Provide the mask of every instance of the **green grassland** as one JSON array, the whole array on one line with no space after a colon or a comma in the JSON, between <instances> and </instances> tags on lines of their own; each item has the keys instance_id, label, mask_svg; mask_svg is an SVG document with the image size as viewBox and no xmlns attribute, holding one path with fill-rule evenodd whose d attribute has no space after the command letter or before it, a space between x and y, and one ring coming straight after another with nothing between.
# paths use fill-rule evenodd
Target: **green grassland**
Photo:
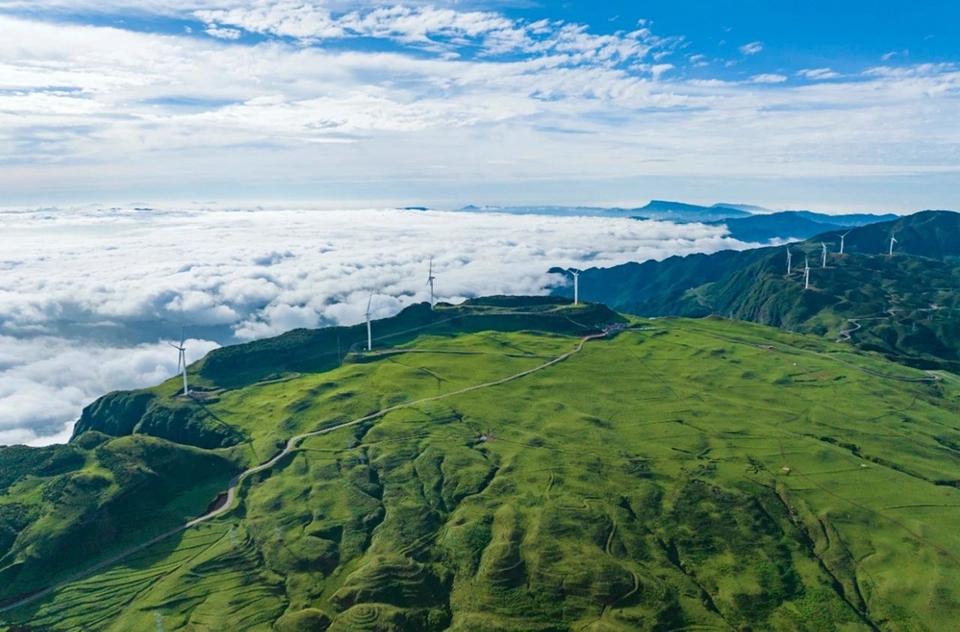
<instances>
[{"instance_id":1,"label":"green grassland","mask_svg":"<svg viewBox=\"0 0 960 632\"><path fill-rule=\"evenodd\" d=\"M113 494L127 501L128 542L149 523L199 515L237 469L269 460L291 436L335 426L396 406L381 418L306 439L277 465L244 481L233 511L163 541L27 605L0 614L0 622L43 630L792 630L960 630L960 464L960 385L836 343L745 323L716 319L631 321L631 329L586 344L581 353L517 380L448 397L442 395L528 371L577 348L583 331L517 324L491 304L491 318L438 323L321 367L277 366L265 374L236 356L228 358L249 372L245 379L206 380L211 397L201 403L175 402L172 383L150 392L162 406L196 408L235 439L209 450L136 434L114 438L90 430L56 455L15 455L32 474L7 483L0 505L26 508L2 564L1 600L41 588L38 577L56 578L123 548L119 540L94 551L85 531L70 538L79 561L24 553L25 534L73 504L82 512L93 495L107 507ZM136 495L124 477L135 471L149 478L150 494ZM575 321L587 311L553 306L550 313ZM57 485L73 490L64 498L51 496Z\"/></svg>"}]
</instances>

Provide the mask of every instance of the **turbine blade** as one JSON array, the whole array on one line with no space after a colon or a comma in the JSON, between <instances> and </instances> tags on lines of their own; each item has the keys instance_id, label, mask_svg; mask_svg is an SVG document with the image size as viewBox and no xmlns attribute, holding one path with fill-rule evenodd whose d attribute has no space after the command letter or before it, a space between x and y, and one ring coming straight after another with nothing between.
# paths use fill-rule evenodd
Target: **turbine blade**
<instances>
[{"instance_id":1,"label":"turbine blade","mask_svg":"<svg viewBox=\"0 0 960 632\"><path fill-rule=\"evenodd\" d=\"M184 347L183 346L185 339L185 326L183 326L182 329L181 339L180 343L180 347Z\"/></svg>"}]
</instances>

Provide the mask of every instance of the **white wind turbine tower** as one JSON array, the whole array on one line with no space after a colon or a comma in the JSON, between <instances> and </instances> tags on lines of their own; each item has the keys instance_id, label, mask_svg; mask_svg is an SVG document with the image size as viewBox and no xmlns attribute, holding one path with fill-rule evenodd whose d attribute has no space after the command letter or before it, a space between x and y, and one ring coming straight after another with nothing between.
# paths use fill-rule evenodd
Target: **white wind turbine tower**
<instances>
[{"instance_id":1,"label":"white wind turbine tower","mask_svg":"<svg viewBox=\"0 0 960 632\"><path fill-rule=\"evenodd\" d=\"M573 276L574 282L574 306L579 305L579 277L582 271L578 270L570 270L569 273Z\"/></svg>"},{"instance_id":2,"label":"white wind turbine tower","mask_svg":"<svg viewBox=\"0 0 960 632\"><path fill-rule=\"evenodd\" d=\"M827 267L827 257L828 251L825 242L822 242L822 266L823 268Z\"/></svg>"},{"instance_id":3,"label":"white wind turbine tower","mask_svg":"<svg viewBox=\"0 0 960 632\"><path fill-rule=\"evenodd\" d=\"M841 239L839 255L844 255L845 237L848 235L853 231L848 231L848 232L841 235Z\"/></svg>"},{"instance_id":4,"label":"white wind turbine tower","mask_svg":"<svg viewBox=\"0 0 960 632\"><path fill-rule=\"evenodd\" d=\"M432 266L433 258L431 257L427 284L430 286L430 295L431 293L430 304L432 310L435 305L435 298L434 283L436 278L433 274L432 270Z\"/></svg>"},{"instance_id":5,"label":"white wind turbine tower","mask_svg":"<svg viewBox=\"0 0 960 632\"><path fill-rule=\"evenodd\" d=\"M890 240L889 255L889 256L893 256L894 247L896 243L900 243L896 239L894 234L892 232Z\"/></svg>"},{"instance_id":6,"label":"white wind turbine tower","mask_svg":"<svg viewBox=\"0 0 960 632\"><path fill-rule=\"evenodd\" d=\"M372 351L372 337L371 314L372 299L374 295L374 292L371 292L368 302L366 313L365 313L367 329L367 336L368 340L367 351Z\"/></svg>"},{"instance_id":7,"label":"white wind turbine tower","mask_svg":"<svg viewBox=\"0 0 960 632\"><path fill-rule=\"evenodd\" d=\"M805 285L805 289L808 290L810 285L810 272L809 259L808 256L805 260L804 279Z\"/></svg>"},{"instance_id":8,"label":"white wind turbine tower","mask_svg":"<svg viewBox=\"0 0 960 632\"><path fill-rule=\"evenodd\" d=\"M792 271L792 252L788 246L786 247L787 253L787 276L789 276Z\"/></svg>"},{"instance_id":9,"label":"white wind turbine tower","mask_svg":"<svg viewBox=\"0 0 960 632\"><path fill-rule=\"evenodd\" d=\"M182 372L184 388L183 393L184 396L189 396L189 391L187 377L187 366L184 343L185 341L185 326L182 330L181 340L179 345L172 343L167 343L179 350L178 369L177 368L178 373Z\"/></svg>"}]
</instances>

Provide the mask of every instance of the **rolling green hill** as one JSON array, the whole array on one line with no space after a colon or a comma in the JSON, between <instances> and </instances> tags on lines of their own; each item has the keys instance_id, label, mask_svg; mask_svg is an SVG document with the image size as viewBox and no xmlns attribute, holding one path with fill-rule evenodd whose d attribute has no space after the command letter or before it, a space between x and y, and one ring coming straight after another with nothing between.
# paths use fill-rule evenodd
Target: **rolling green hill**
<instances>
[{"instance_id":1,"label":"rolling green hill","mask_svg":"<svg viewBox=\"0 0 960 632\"><path fill-rule=\"evenodd\" d=\"M949 374L933 376L833 342L746 323L715 319L626 320L600 306L573 306L555 299L490 299L376 323L387 338L370 354L353 345L358 329L340 330L341 349L355 347L342 361L327 358L337 333L304 332L218 353L190 367L201 392L198 399L177 398L175 380L139 394L113 394L92 407L72 444L52 449L0 449L2 575L0 623L37 630L945 630L960 619L960 537L954 527L960 506L960 382ZM149 434L158 426L142 423L150 409L186 409L198 437L209 424L222 424L234 439L206 450ZM282 458L239 482L236 499L213 517L180 531L170 526L201 514L238 471L278 456ZM133 548L166 529L172 534L144 548ZM22 597L56 584L55 589L23 604ZM115 558L90 574L81 571Z\"/></svg>"},{"instance_id":2,"label":"rolling green hill","mask_svg":"<svg viewBox=\"0 0 960 632\"><path fill-rule=\"evenodd\" d=\"M960 314L956 291L960 290L960 213L932 211L853 229L832 231L792 246L793 268L788 275L786 247L759 248L740 252L730 251L584 271L580 281L582 298L606 303L622 311L643 316L676 316L699 317L713 314L776 326L794 331L850 340L863 348L883 352L891 358L923 367L960 370ZM803 269L805 257L811 264L811 290L803 290ZM821 243L828 244L828 266L821 267ZM891 234L898 239L893 257L888 256ZM571 294L571 288L560 288L557 295ZM839 255L842 234L845 254Z\"/></svg>"}]
</instances>

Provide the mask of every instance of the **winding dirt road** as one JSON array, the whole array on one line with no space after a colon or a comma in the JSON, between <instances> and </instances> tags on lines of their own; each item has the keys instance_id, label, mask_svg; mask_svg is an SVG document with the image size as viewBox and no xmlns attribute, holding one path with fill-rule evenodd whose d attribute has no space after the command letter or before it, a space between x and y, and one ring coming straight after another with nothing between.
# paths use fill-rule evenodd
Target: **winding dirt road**
<instances>
[{"instance_id":1,"label":"winding dirt road","mask_svg":"<svg viewBox=\"0 0 960 632\"><path fill-rule=\"evenodd\" d=\"M377 419L395 411L460 395L504 384L533 374L560 363L581 352L588 341L605 338L606 333L588 335L582 338L576 348L539 366L498 380L461 389L447 393L386 408L366 416L347 422L290 438L282 451L268 461L238 474L229 482L225 501L213 511L100 562L93 566L70 576L60 582L0 608L0 614L11 611L37 601L66 586L89 576L151 546L201 524L209 521L231 511L234 507L238 486L248 477L271 468L298 448L301 443L308 438L322 435Z\"/></svg>"},{"instance_id":2,"label":"winding dirt road","mask_svg":"<svg viewBox=\"0 0 960 632\"><path fill-rule=\"evenodd\" d=\"M847 342L851 341L852 334L861 329L862 325L856 320L852 319L848 319L848 323L853 324L854 327L843 330L839 332L839 336L836 342Z\"/></svg>"}]
</instances>

